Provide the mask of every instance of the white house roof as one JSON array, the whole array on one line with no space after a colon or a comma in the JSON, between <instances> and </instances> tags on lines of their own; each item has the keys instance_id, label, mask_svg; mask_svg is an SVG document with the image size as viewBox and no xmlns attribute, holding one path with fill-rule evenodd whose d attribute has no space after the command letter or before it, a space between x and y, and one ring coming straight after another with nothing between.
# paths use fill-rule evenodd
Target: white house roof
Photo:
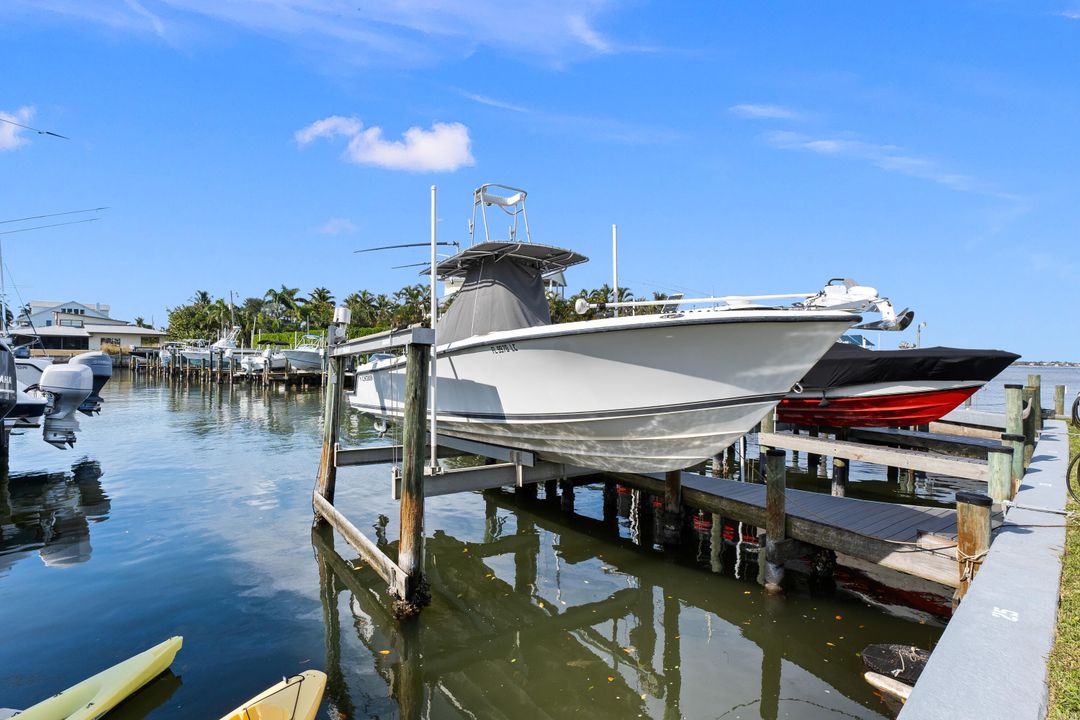
<instances>
[{"instance_id":1,"label":"white house roof","mask_svg":"<svg viewBox=\"0 0 1080 720\"><path fill-rule=\"evenodd\" d=\"M93 335L124 335L163 336L168 335L166 331L149 328L142 328L132 325L103 325L87 324L82 327L58 326L31 327L27 326L12 328L13 334L21 336L60 337L89 337Z\"/></svg>"},{"instance_id":2,"label":"white house roof","mask_svg":"<svg viewBox=\"0 0 1080 720\"><path fill-rule=\"evenodd\" d=\"M90 333L97 334L136 334L148 336L164 336L169 334L165 331L150 328L145 328L132 325L96 324L86 323L83 328Z\"/></svg>"},{"instance_id":3,"label":"white house roof","mask_svg":"<svg viewBox=\"0 0 1080 720\"><path fill-rule=\"evenodd\" d=\"M88 337L91 335L86 328L63 326L50 326L35 328L27 326L22 327L12 328L13 335L22 336L59 337Z\"/></svg>"}]
</instances>

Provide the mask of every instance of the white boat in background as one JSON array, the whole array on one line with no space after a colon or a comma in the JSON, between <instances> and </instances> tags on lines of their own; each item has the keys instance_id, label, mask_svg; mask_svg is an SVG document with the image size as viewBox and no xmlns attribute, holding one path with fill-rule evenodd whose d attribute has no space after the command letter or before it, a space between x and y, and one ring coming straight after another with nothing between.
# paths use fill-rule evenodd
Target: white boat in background
<instances>
[{"instance_id":1,"label":"white boat in background","mask_svg":"<svg viewBox=\"0 0 1080 720\"><path fill-rule=\"evenodd\" d=\"M240 362L240 368L247 373L260 373L267 369L268 363L270 371L282 370L286 369L286 360L280 352L280 347L288 347L288 342L272 340L261 340L256 344L264 346L255 352L244 355Z\"/></svg>"},{"instance_id":2,"label":"white boat in background","mask_svg":"<svg viewBox=\"0 0 1080 720\"><path fill-rule=\"evenodd\" d=\"M320 372L324 369L325 349L325 340L321 335L305 334L294 348L288 348L278 351L287 363L287 369L310 372Z\"/></svg>"},{"instance_id":3,"label":"white boat in background","mask_svg":"<svg viewBox=\"0 0 1080 720\"><path fill-rule=\"evenodd\" d=\"M437 325L437 420L439 433L536 452L542 459L605 471L650 472L682 469L715 455L752 428L860 316L849 310L825 309L806 304L795 307L765 307L749 304L754 298L733 298L722 306L686 311L664 307L660 314L615 317L551 325L543 278L588 260L571 250L532 243L525 209L525 190L486 184L474 192L472 233L475 241L478 209L482 216L484 240L437 264L439 279L464 278L450 308ZM357 368L355 390L347 396L352 408L390 422L402 417L406 361L396 357L375 360ZM513 218L508 241L489 240L486 209L493 205ZM516 237L519 217L524 222L525 240Z\"/></svg>"}]
</instances>

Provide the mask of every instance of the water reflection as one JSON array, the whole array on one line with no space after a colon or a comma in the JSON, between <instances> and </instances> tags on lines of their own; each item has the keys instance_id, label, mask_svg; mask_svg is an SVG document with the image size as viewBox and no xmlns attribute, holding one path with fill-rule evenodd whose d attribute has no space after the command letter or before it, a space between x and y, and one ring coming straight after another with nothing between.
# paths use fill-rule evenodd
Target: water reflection
<instances>
[{"instance_id":1,"label":"water reflection","mask_svg":"<svg viewBox=\"0 0 1080 720\"><path fill-rule=\"evenodd\" d=\"M36 551L45 565L55 567L67 566L89 560L92 550L90 542L90 523L103 521L108 518L111 503L100 482L103 473L98 462L84 459L72 466L71 472L17 474L9 476L6 470L0 470L0 578L21 559Z\"/></svg>"},{"instance_id":2,"label":"water reflection","mask_svg":"<svg viewBox=\"0 0 1080 720\"><path fill-rule=\"evenodd\" d=\"M920 634L910 623L887 617L861 604L838 605L806 585L784 598L765 597L754 584L756 556L747 551L749 530L724 522L690 522L696 541L686 543L684 551L663 555L653 547L659 532L652 497L612 489L605 493L581 492L579 513L570 516L560 502L494 491L483 494L487 519L483 542L464 542L438 529L428 538L426 564L434 600L417 621L399 625L388 615L384 584L371 569L341 557L355 554L330 531L313 530L326 637L327 700L339 717L388 715L384 696L348 679L356 665L368 666L384 680L401 718L648 717L881 717L888 712L864 683L858 652L867 644ZM926 627L925 643L937 638L939 629ZM716 576L696 566L704 558Z\"/></svg>"}]
</instances>

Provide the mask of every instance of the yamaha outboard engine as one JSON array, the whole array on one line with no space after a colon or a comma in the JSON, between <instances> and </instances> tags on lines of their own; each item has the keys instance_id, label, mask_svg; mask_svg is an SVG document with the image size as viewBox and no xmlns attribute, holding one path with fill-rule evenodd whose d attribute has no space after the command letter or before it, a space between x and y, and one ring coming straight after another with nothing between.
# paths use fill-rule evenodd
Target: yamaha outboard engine
<instances>
[{"instance_id":1,"label":"yamaha outboard engine","mask_svg":"<svg viewBox=\"0 0 1080 720\"><path fill-rule=\"evenodd\" d=\"M94 375L89 366L76 363L50 365L43 371L37 388L50 398L50 406L46 411L43 433L45 441L63 450L65 444L73 446L76 439L75 433L80 427L73 414L92 393L94 385Z\"/></svg>"},{"instance_id":2,"label":"yamaha outboard engine","mask_svg":"<svg viewBox=\"0 0 1080 720\"><path fill-rule=\"evenodd\" d=\"M71 358L69 363L84 365L91 369L93 376L93 385L91 394L77 409L89 417L101 411L103 400L100 396L100 392L112 376L113 368L112 359L106 353L98 351L92 351L77 355Z\"/></svg>"},{"instance_id":3,"label":"yamaha outboard engine","mask_svg":"<svg viewBox=\"0 0 1080 720\"><path fill-rule=\"evenodd\" d=\"M0 340L0 418L6 417L16 405L18 392L16 369L13 352L5 341Z\"/></svg>"}]
</instances>

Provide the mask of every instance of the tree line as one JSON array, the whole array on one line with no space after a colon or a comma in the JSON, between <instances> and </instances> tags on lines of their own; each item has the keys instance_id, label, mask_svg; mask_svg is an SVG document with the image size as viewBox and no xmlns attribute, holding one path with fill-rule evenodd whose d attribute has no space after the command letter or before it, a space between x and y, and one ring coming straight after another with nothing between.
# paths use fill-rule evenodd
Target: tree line
<instances>
[{"instance_id":1,"label":"tree line","mask_svg":"<svg viewBox=\"0 0 1080 720\"><path fill-rule=\"evenodd\" d=\"M167 331L172 339L216 338L234 326L240 328L240 339L248 340L256 333L305 332L321 333L332 321L336 298L326 287L317 287L303 296L300 289L282 285L268 290L262 297L249 297L234 305L203 290L198 290L188 302L169 310ZM351 331L363 333L427 322L430 304L430 287L415 283L390 294L376 294L364 289L351 293L340 302L352 311ZM591 311L584 316L576 314L574 306L578 298L585 298L592 303L613 302L614 296L611 287L606 284L591 290L583 289L570 297L554 292L547 293L552 323L568 322L596 317L596 311ZM619 287L618 301L638 300L629 289ZM638 314L659 312L660 306L636 308ZM443 313L452 301L452 297L439 302ZM668 297L663 293L652 293L652 300L662 300Z\"/></svg>"}]
</instances>

